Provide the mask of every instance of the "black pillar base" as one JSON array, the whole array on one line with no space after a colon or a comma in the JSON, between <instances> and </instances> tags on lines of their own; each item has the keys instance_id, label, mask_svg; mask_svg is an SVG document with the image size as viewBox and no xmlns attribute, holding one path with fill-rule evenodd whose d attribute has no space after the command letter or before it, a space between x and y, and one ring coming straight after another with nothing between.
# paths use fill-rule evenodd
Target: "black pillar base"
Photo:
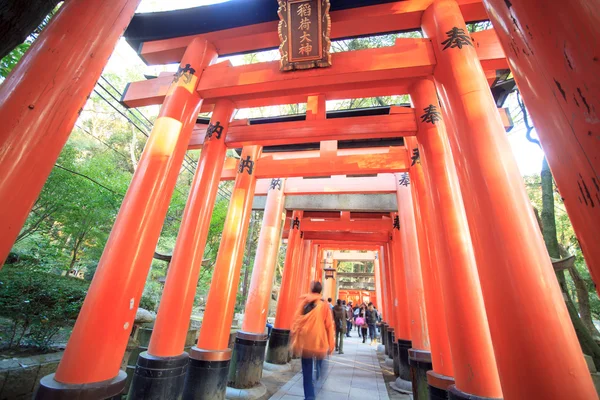
<instances>
[{"instance_id":1,"label":"black pillar base","mask_svg":"<svg viewBox=\"0 0 600 400\"><path fill-rule=\"evenodd\" d=\"M228 386L240 389L252 388L259 385L262 377L264 360L267 341L267 335L263 334L257 334L238 331L235 341L233 354L229 372Z\"/></svg>"},{"instance_id":2,"label":"black pillar base","mask_svg":"<svg viewBox=\"0 0 600 400\"><path fill-rule=\"evenodd\" d=\"M222 351L208 351L193 347L190 352L190 356L187 374L185 380L183 392L183 400L223 400L225 399L231 353L229 349Z\"/></svg>"},{"instance_id":3,"label":"black pillar base","mask_svg":"<svg viewBox=\"0 0 600 400\"><path fill-rule=\"evenodd\" d=\"M429 398L429 394L427 376L427 372L432 369L431 353L432 352L414 349L409 349L408 356L411 373L411 380L413 388L413 396L414 400L426 400Z\"/></svg>"},{"instance_id":4,"label":"black pillar base","mask_svg":"<svg viewBox=\"0 0 600 400\"><path fill-rule=\"evenodd\" d=\"M54 379L55 373L46 376L41 379L39 387L35 395L35 400L66 400L91 399L108 399L119 398L125 386L127 375L124 371L119 371L118 375L114 378L106 381L87 384L66 384L59 382Z\"/></svg>"},{"instance_id":5,"label":"black pillar base","mask_svg":"<svg viewBox=\"0 0 600 400\"><path fill-rule=\"evenodd\" d=\"M386 340L385 353L389 358L393 358L393 352L392 345L394 342L394 329L395 328L387 326L389 327L386 330L387 336Z\"/></svg>"},{"instance_id":6,"label":"black pillar base","mask_svg":"<svg viewBox=\"0 0 600 400\"><path fill-rule=\"evenodd\" d=\"M453 377L438 374L431 370L427 372L427 379L429 394L429 400L448 400L448 388L455 383Z\"/></svg>"},{"instance_id":7,"label":"black pillar base","mask_svg":"<svg viewBox=\"0 0 600 400\"><path fill-rule=\"evenodd\" d=\"M411 381L411 375L409 362L408 351L412 346L412 342L409 340L398 339L397 341L399 356L399 377L404 380Z\"/></svg>"},{"instance_id":8,"label":"black pillar base","mask_svg":"<svg viewBox=\"0 0 600 400\"><path fill-rule=\"evenodd\" d=\"M383 322L381 325L381 342L384 347L386 346L387 338L387 330L388 326L387 323Z\"/></svg>"},{"instance_id":9,"label":"black pillar base","mask_svg":"<svg viewBox=\"0 0 600 400\"><path fill-rule=\"evenodd\" d=\"M470 394L463 392L459 390L453 385L451 387L450 385L448 392L449 397L448 395L449 400L502 400L502 398L495 398L483 397Z\"/></svg>"},{"instance_id":10,"label":"black pillar base","mask_svg":"<svg viewBox=\"0 0 600 400\"><path fill-rule=\"evenodd\" d=\"M291 359L290 357L289 348L290 330L285 330L281 329L273 328L268 343L268 349L266 355L266 362L280 365L288 363Z\"/></svg>"},{"instance_id":11,"label":"black pillar base","mask_svg":"<svg viewBox=\"0 0 600 400\"><path fill-rule=\"evenodd\" d=\"M401 375L401 367L400 358L399 347L397 342L393 342L392 345L393 361L393 365L394 373L396 377L399 377L405 380Z\"/></svg>"},{"instance_id":12,"label":"black pillar base","mask_svg":"<svg viewBox=\"0 0 600 400\"><path fill-rule=\"evenodd\" d=\"M141 352L138 358L128 395L128 400L150 400L173 399L181 398L182 393L189 361L189 355L185 352L178 356L172 357L156 357L151 355L146 352Z\"/></svg>"}]
</instances>

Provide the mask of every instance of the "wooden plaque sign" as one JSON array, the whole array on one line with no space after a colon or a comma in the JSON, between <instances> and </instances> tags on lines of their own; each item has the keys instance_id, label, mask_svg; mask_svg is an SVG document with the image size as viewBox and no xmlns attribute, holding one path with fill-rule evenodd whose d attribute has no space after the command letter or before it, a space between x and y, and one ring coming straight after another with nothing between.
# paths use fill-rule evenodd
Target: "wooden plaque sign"
<instances>
[{"instance_id":1,"label":"wooden plaque sign","mask_svg":"<svg viewBox=\"0 0 600 400\"><path fill-rule=\"evenodd\" d=\"M329 37L331 24L329 13L330 5L329 0L278 0L279 6L278 13L280 18L279 27L281 62L281 71L288 71L331 66L330 48L331 44Z\"/></svg>"}]
</instances>

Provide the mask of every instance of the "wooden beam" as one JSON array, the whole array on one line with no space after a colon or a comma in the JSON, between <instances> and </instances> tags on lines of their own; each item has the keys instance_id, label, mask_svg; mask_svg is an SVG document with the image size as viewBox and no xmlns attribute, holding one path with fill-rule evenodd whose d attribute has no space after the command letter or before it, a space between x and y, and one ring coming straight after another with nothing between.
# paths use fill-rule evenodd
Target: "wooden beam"
<instances>
[{"instance_id":1,"label":"wooden beam","mask_svg":"<svg viewBox=\"0 0 600 400\"><path fill-rule=\"evenodd\" d=\"M319 157L310 157L286 159L276 159L272 154L266 154L255 162L255 173L258 179L273 178L304 177L319 177L335 175L366 175L383 173L408 172L409 161L406 147L389 147L386 153L350 155L337 155L323 158ZM221 180L234 180L237 173L239 159L227 158L221 176Z\"/></svg>"},{"instance_id":2,"label":"wooden beam","mask_svg":"<svg viewBox=\"0 0 600 400\"><path fill-rule=\"evenodd\" d=\"M330 178L318 178L314 179L294 178L290 178L285 182L285 195L303 195L326 194L352 194L357 193L376 194L395 193L396 191L394 174L379 174L375 177L356 177L334 176ZM271 183L271 179L262 179L257 181L255 195L267 195ZM354 213L351 217L355 218Z\"/></svg>"},{"instance_id":3,"label":"wooden beam","mask_svg":"<svg viewBox=\"0 0 600 400\"><path fill-rule=\"evenodd\" d=\"M429 39L398 39L394 46L337 53L332 54L333 67L283 73L279 69L279 61L265 62L234 67L228 62L219 63L208 67L203 73L198 86L198 91L205 101L214 103L214 99L222 97L230 98L240 107L239 102L284 96L303 96L305 103L308 96L313 94L353 90L358 97L363 97L356 90L365 89L372 95L377 95L379 89L384 93L389 93L389 87L398 87L400 80L406 80L398 89L405 89L395 94L405 94L411 77L432 75L435 58ZM129 107L137 107L155 104L161 104L172 78L168 76L161 76L154 79L131 83L126 89L122 102Z\"/></svg>"},{"instance_id":4,"label":"wooden beam","mask_svg":"<svg viewBox=\"0 0 600 400\"><path fill-rule=\"evenodd\" d=\"M387 115L341 118L320 120L312 120L253 125L249 125L247 120L238 120L231 123L226 139L226 145L230 148L238 148L248 145L272 146L290 144L312 143L330 140L353 140L369 138L392 138L412 136L417 135L414 109L403 107L392 107L391 113ZM196 124L189 145L188 150L200 149L204 142L207 125ZM513 128L513 122L506 108L498 108L499 112L507 132Z\"/></svg>"},{"instance_id":5,"label":"wooden beam","mask_svg":"<svg viewBox=\"0 0 600 400\"><path fill-rule=\"evenodd\" d=\"M225 141L228 148L238 148L248 145L272 146L290 144L311 143L329 140L355 140L371 138L392 138L415 135L417 127L413 109L402 107L396 107L402 111L389 115L369 116L329 119L271 123L270 124L248 125L232 124L229 128ZM188 149L198 149L202 147L206 133L207 125L196 125Z\"/></svg>"},{"instance_id":6,"label":"wooden beam","mask_svg":"<svg viewBox=\"0 0 600 400\"><path fill-rule=\"evenodd\" d=\"M279 47L279 39L277 31L278 21L264 23L202 34L155 41L144 42L138 52L148 65L179 63L186 48L193 39L197 37L207 40L213 44L221 56L275 48ZM424 12L432 0L410 0L332 12L331 39L336 39L372 35L389 32L407 31L420 29L421 20ZM481 0L458 0L465 21L476 21L488 19L487 15Z\"/></svg>"},{"instance_id":7,"label":"wooden beam","mask_svg":"<svg viewBox=\"0 0 600 400\"><path fill-rule=\"evenodd\" d=\"M392 220L376 219L371 220L341 221L317 221L309 219L302 221L302 231L325 232L325 231L336 232L386 232L392 229Z\"/></svg>"},{"instance_id":8,"label":"wooden beam","mask_svg":"<svg viewBox=\"0 0 600 400\"><path fill-rule=\"evenodd\" d=\"M382 219L347 221L321 221L305 220L303 219L301 223L301 230L304 232L342 232L365 233L388 232L392 229L392 224L391 220L386 220ZM289 233L289 225L286 230L285 228L282 236L287 237Z\"/></svg>"},{"instance_id":9,"label":"wooden beam","mask_svg":"<svg viewBox=\"0 0 600 400\"><path fill-rule=\"evenodd\" d=\"M389 238L388 233L350 233L342 232L344 233L336 232L306 232L303 236L304 239L309 240L321 240L344 241L349 241L367 243L380 243L387 242ZM325 245L324 247L329 250Z\"/></svg>"},{"instance_id":10,"label":"wooden beam","mask_svg":"<svg viewBox=\"0 0 600 400\"><path fill-rule=\"evenodd\" d=\"M320 240L313 240L313 244L322 246L323 249L328 251L343 250L368 250L378 251L380 247L386 244L388 240L377 243L370 243L347 241L340 241L325 239Z\"/></svg>"},{"instance_id":11,"label":"wooden beam","mask_svg":"<svg viewBox=\"0 0 600 400\"><path fill-rule=\"evenodd\" d=\"M413 78L431 75L436 62L430 41L426 39L401 39L397 40L394 46L337 53L332 55L333 67L284 73L279 72L279 61L267 62L233 67L230 62L222 62L208 67L203 74L198 87L201 96L205 99L201 111L210 112L217 98L227 97L236 102L238 109L271 105L303 103L307 101L308 96L316 93L324 94L326 100L357 98L406 94ZM129 107L137 107L161 104L172 80L172 75L162 75L157 78L129 84L123 96L122 103ZM482 31L473 34L478 54L484 70L507 69L508 65L495 33L491 31Z\"/></svg>"}]
</instances>

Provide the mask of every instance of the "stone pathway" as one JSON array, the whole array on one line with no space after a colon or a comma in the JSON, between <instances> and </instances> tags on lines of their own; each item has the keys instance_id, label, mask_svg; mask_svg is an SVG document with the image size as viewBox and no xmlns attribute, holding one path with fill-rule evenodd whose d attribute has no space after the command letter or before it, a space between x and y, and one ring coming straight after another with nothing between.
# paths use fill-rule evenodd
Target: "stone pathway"
<instances>
[{"instance_id":1,"label":"stone pathway","mask_svg":"<svg viewBox=\"0 0 600 400\"><path fill-rule=\"evenodd\" d=\"M324 361L322 379L314 385L317 399L328 400L349 399L390 400L386 383L384 379L376 351L376 346L365 344L355 336L344 340L344 354L340 356L336 353ZM269 399L274 400L297 400L304 399L304 395L302 379L302 375L300 371L292 378L276 393Z\"/></svg>"}]
</instances>

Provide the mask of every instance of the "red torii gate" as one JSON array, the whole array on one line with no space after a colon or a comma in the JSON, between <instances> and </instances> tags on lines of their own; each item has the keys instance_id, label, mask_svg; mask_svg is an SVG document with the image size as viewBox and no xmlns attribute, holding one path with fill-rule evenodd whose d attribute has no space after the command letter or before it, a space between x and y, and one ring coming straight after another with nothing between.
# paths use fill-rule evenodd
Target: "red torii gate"
<instances>
[{"instance_id":1,"label":"red torii gate","mask_svg":"<svg viewBox=\"0 0 600 400\"><path fill-rule=\"evenodd\" d=\"M332 12L340 22L333 31L334 38L423 27L426 39L399 39L394 47L334 54L332 68L282 74L274 62L237 67L214 63L217 55L272 46L275 35L269 22L191 37L144 44L142 52L147 59L182 62L179 74L130 85L123 102L130 105L164 104L131 184L58 371L43 380L38 396L80 394L101 398L113 396L121 391L125 378L118 368L176 178L200 110L213 110L212 123L223 126L222 140L214 136L205 142L177 244L148 357L139 359L140 369L168 359L193 377L207 377L206 362L219 363L218 374L227 371L229 355L224 334L229 328L239 266L256 180L261 170L287 164L286 176L294 176L293 163L309 167L310 161L260 161L261 144L245 142L241 158L257 164L240 163L209 298L222 304L206 314L215 335L203 330L190 362L179 344L188 319L208 224L224 159L229 123L234 108L303 102L316 93L325 100L404 93L410 94L416 110L435 108L441 112L442 121L416 120L416 136L407 134L407 149L418 149L423 164L410 165L406 149L394 166L379 164L369 154L341 156L324 148L325 157L314 164L334 175L410 171L411 186L398 187L400 230L383 241L389 316L399 347L412 338L411 360L420 361L430 340L433 369L429 374L429 386L443 389L452 375L457 383L449 389L454 397L590 399L596 396L540 235L504 134L501 118L489 92L490 71L507 66L502 45L540 131L542 141L595 281L600 267L600 248L594 244L600 234L597 142L594 135L598 85L594 54L597 44L598 9L577 2L570 7L537 1L413 0ZM0 259L4 259L67 138L73 124L118 37L127 24L139 0L72 0L66 4L0 89L0 117L7 127L0 136L0 221ZM443 44L454 29L467 33L465 21L486 19L484 3L499 30L499 43L492 32L472 35L473 43L450 47ZM407 318L426 302L428 336L408 329ZM417 288L420 274L426 298L400 302L403 309L398 309L395 296ZM305 249L299 230L291 229L288 247ZM527 334L543 323L546 336ZM216 388L193 378L188 380L215 392ZM245 338L261 339L261 332L250 331ZM319 99L309 101L309 110L318 110ZM192 384L184 394L190 398L198 388ZM324 126L307 118L308 127ZM526 247L514 238L529 238Z\"/></svg>"}]
</instances>

